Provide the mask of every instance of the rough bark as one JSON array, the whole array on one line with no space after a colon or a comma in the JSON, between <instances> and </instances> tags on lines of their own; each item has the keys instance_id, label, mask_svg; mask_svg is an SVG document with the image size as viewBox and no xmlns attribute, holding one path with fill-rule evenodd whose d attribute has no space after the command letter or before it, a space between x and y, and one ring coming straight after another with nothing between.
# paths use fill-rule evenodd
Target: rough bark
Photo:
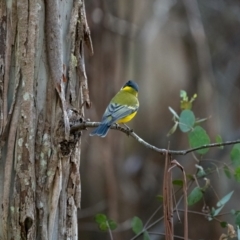
<instances>
[{"instance_id":1,"label":"rough bark","mask_svg":"<svg viewBox=\"0 0 240 240\"><path fill-rule=\"evenodd\" d=\"M77 208L80 208L81 198L80 172L81 132L69 132L74 123L84 120L83 105L90 106L84 60L83 43L86 42L92 52L90 33L87 23L83 0L72 2L60 2L56 0L51 0L43 2L22 0L7 2L0 0L0 135L1 185L0 190L1 202L0 239L78 239L77 214ZM71 24L74 20L75 24Z\"/></svg>"}]
</instances>

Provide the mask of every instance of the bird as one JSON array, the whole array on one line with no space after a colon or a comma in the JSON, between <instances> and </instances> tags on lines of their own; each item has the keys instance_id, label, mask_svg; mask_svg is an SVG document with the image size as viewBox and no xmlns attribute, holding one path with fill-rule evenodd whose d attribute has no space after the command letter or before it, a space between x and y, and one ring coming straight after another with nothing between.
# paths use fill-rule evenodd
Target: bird
<instances>
[{"instance_id":1,"label":"bird","mask_svg":"<svg viewBox=\"0 0 240 240\"><path fill-rule=\"evenodd\" d=\"M123 123L123 124L130 121L136 114L139 108L138 93L139 88L137 83L129 79L116 95L112 98L103 115L100 125L91 132L90 136L98 135L96 136L104 137L106 136L110 128L113 123Z\"/></svg>"}]
</instances>

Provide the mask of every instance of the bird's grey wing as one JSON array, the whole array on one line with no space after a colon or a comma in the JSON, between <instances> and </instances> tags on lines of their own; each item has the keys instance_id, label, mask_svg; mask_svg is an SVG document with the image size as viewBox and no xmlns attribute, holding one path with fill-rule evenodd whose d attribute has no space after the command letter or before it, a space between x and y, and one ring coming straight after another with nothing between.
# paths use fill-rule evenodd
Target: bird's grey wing
<instances>
[{"instance_id":1,"label":"bird's grey wing","mask_svg":"<svg viewBox=\"0 0 240 240\"><path fill-rule=\"evenodd\" d=\"M111 118L110 122L112 123L129 115L138 110L138 106L134 107L129 106L125 105L121 105L114 103L110 103L103 116L103 120L104 120L110 117Z\"/></svg>"}]
</instances>

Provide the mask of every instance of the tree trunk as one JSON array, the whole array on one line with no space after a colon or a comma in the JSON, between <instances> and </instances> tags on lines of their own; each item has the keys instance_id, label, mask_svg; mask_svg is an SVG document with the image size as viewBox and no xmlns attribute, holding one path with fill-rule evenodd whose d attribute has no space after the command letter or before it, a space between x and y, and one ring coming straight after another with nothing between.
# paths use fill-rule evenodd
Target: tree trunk
<instances>
[{"instance_id":1,"label":"tree trunk","mask_svg":"<svg viewBox=\"0 0 240 240\"><path fill-rule=\"evenodd\" d=\"M0 138L0 160L0 194L1 200L0 239L78 239L77 212L81 201L80 168L81 132L71 132L71 126L84 119L83 105L90 106L84 60L83 45L84 41L92 53L90 33L87 23L84 4L82 0L74 1L66 1L48 0L44 2L35 0L16 0L10 1L0 0Z\"/></svg>"}]
</instances>

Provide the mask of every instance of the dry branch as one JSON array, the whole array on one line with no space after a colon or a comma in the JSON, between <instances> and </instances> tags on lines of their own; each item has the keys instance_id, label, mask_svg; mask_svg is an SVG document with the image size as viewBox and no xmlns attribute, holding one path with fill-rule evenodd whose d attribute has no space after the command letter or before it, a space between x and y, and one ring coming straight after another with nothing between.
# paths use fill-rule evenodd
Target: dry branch
<instances>
[{"instance_id":1,"label":"dry branch","mask_svg":"<svg viewBox=\"0 0 240 240\"><path fill-rule=\"evenodd\" d=\"M191 148L183 150L170 150L159 148L147 142L140 137L131 129L123 127L117 124L113 124L110 128L116 130L118 130L127 134L127 135L132 137L141 144L145 146L145 147L155 151L161 154L165 155L167 152L172 155L185 155L191 152L206 148L221 147L219 146L233 145L237 143L240 143L240 139L238 140L228 141L220 143L214 143L208 144L193 148ZM85 122L81 119L82 120L78 122L71 126L71 132L73 132L81 130L87 130L87 128L94 128L100 125L100 122Z\"/></svg>"}]
</instances>

